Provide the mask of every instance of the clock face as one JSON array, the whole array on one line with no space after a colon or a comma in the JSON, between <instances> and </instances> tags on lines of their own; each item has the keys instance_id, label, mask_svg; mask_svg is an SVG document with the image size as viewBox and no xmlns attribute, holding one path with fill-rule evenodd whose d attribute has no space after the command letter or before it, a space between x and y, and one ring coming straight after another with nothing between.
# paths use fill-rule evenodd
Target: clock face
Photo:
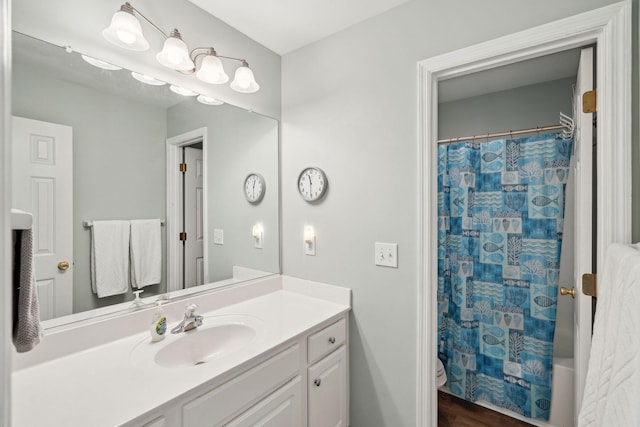
<instances>
[{"instance_id":1,"label":"clock face","mask_svg":"<svg viewBox=\"0 0 640 427\"><path fill-rule=\"evenodd\" d=\"M264 179L261 175L256 173L252 173L247 176L244 187L246 199L251 203L259 203L264 196L266 187L265 184Z\"/></svg>"},{"instance_id":2,"label":"clock face","mask_svg":"<svg viewBox=\"0 0 640 427\"><path fill-rule=\"evenodd\" d=\"M324 194L327 188L328 182L326 176L322 170L314 167L310 167L303 170L298 179L298 189L303 198L307 201L315 201L321 198Z\"/></svg>"}]
</instances>

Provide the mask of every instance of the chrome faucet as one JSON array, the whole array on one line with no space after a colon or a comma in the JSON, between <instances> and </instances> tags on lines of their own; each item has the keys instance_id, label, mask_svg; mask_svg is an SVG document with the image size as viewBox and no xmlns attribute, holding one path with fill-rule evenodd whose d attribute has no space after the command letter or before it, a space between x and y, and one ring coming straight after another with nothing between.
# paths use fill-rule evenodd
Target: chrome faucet
<instances>
[{"instance_id":1,"label":"chrome faucet","mask_svg":"<svg viewBox=\"0 0 640 427\"><path fill-rule=\"evenodd\" d=\"M203 317L200 315L195 315L194 313L198 306L197 304L191 304L186 307L186 309L183 320L175 327L170 332L174 334L191 330L203 324Z\"/></svg>"}]
</instances>

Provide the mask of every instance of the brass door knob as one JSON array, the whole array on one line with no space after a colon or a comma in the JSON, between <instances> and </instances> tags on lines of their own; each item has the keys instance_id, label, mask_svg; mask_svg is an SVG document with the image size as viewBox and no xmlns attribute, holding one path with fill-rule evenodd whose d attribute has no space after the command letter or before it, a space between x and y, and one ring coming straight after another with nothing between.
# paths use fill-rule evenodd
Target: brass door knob
<instances>
[{"instance_id":1,"label":"brass door knob","mask_svg":"<svg viewBox=\"0 0 640 427\"><path fill-rule=\"evenodd\" d=\"M563 296L569 295L573 298L575 298L575 288L571 288L571 289L565 287L561 287L560 292Z\"/></svg>"},{"instance_id":2,"label":"brass door knob","mask_svg":"<svg viewBox=\"0 0 640 427\"><path fill-rule=\"evenodd\" d=\"M67 270L68 269L70 265L68 261L62 261L57 264L57 266L58 270L63 271Z\"/></svg>"}]
</instances>

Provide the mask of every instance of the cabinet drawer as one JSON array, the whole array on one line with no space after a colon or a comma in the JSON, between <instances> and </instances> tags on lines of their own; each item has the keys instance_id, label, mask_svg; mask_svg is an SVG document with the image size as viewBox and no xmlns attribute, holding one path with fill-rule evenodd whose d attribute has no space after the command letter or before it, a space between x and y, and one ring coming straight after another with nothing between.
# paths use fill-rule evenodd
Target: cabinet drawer
<instances>
[{"instance_id":1,"label":"cabinet drawer","mask_svg":"<svg viewBox=\"0 0 640 427\"><path fill-rule=\"evenodd\" d=\"M270 395L225 426L226 427L299 427L304 425L302 414L302 404L301 400L302 392L302 380L299 375L288 383Z\"/></svg>"},{"instance_id":2,"label":"cabinet drawer","mask_svg":"<svg viewBox=\"0 0 640 427\"><path fill-rule=\"evenodd\" d=\"M299 345L295 345L222 385L187 403L183 407L183 427L192 427L219 426L226 420L235 415L246 406L254 402L276 388L299 372L300 356Z\"/></svg>"},{"instance_id":3,"label":"cabinet drawer","mask_svg":"<svg viewBox=\"0 0 640 427\"><path fill-rule=\"evenodd\" d=\"M308 337L308 362L313 363L332 351L336 349L345 342L346 336L346 323L343 318L335 323Z\"/></svg>"}]
</instances>

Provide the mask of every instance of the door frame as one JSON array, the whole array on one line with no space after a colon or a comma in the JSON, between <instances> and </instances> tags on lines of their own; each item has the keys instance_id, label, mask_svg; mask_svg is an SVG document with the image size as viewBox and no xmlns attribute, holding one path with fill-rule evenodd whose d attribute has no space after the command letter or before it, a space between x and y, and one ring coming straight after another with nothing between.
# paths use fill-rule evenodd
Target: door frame
<instances>
[{"instance_id":1,"label":"door frame","mask_svg":"<svg viewBox=\"0 0 640 427\"><path fill-rule=\"evenodd\" d=\"M10 213L12 194L11 171L11 75L12 71L11 50L11 0L0 0L0 59L1 63L0 72L0 165L2 169L0 175L0 310L0 427L11 427L12 354L13 350L12 335L12 287L8 284L12 283L11 250L12 234L10 220Z\"/></svg>"},{"instance_id":2,"label":"door frame","mask_svg":"<svg viewBox=\"0 0 640 427\"><path fill-rule=\"evenodd\" d=\"M181 194L181 173L176 167L181 158L181 147L202 141L203 159L203 180L206 184L208 175L207 164L207 127L202 127L167 139L166 145L167 153L167 192L166 196L167 204L167 219L166 223L167 235L167 292L175 291L181 289L178 285L181 279L181 273L183 260L180 254L182 243L176 238L170 236L177 236L182 230L178 222L181 217L180 206L177 202ZM208 281L209 276L208 269L208 257L207 238L208 234L207 191L203 192L203 224L204 246L203 250L204 264L204 283Z\"/></svg>"},{"instance_id":3,"label":"door frame","mask_svg":"<svg viewBox=\"0 0 640 427\"><path fill-rule=\"evenodd\" d=\"M438 82L595 43L597 55L598 120L597 139L604 142L597 146L597 259L603 260L606 247L612 242L629 243L631 236L631 0L621 2L546 24L530 29L418 62L418 238L417 361L416 426L437 426L436 350L437 346L437 286L428 286L437 282L437 188ZM602 274L601 262L596 269Z\"/></svg>"}]
</instances>

